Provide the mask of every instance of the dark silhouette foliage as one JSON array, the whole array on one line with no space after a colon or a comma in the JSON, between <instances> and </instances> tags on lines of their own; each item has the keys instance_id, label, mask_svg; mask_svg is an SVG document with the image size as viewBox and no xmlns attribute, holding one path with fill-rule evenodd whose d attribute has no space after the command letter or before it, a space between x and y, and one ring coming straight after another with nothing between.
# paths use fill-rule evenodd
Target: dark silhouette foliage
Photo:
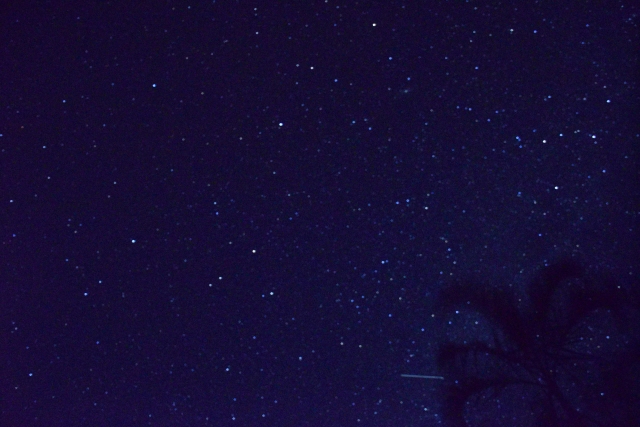
<instances>
[{"instance_id":1,"label":"dark silhouette foliage","mask_svg":"<svg viewBox=\"0 0 640 427\"><path fill-rule=\"evenodd\" d=\"M442 309L462 308L478 314L487 321L493 334L492 338L458 342L454 340L440 346L437 362L442 375L446 378L443 411L446 425L460 427L468 426L468 411L478 405L489 403L495 408L485 415L487 425L606 427L640 425L640 342L638 338L638 305L610 278L589 279L580 265L572 259L565 259L542 270L528 288L527 299L520 301L513 292L471 281L451 284L440 291L439 302Z\"/></svg>"}]
</instances>

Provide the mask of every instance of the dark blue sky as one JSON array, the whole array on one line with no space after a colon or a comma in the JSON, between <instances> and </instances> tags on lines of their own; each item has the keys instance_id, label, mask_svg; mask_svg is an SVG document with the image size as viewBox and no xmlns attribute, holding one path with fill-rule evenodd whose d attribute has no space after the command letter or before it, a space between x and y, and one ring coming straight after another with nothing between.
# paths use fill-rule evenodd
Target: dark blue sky
<instances>
[{"instance_id":1,"label":"dark blue sky","mask_svg":"<svg viewBox=\"0 0 640 427\"><path fill-rule=\"evenodd\" d=\"M108 2L17 6L1 13L0 108L0 250L1 308L0 425L17 426L407 426L440 424L439 382L400 378L401 373L437 375L434 353L443 337L455 337L461 327L436 314L435 294L444 283L472 276L521 289L542 266L564 256L579 257L592 271L608 271L626 286L638 281L638 8L627 1L521 5L445 2L419 6L411 2L266 2L217 1L191 3L162 2L154 6Z\"/></svg>"}]
</instances>

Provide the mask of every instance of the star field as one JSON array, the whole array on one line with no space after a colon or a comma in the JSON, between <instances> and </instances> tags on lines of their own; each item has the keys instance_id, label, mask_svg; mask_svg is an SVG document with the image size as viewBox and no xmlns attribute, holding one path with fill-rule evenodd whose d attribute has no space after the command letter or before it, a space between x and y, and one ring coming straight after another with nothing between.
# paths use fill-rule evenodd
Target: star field
<instances>
[{"instance_id":1,"label":"star field","mask_svg":"<svg viewBox=\"0 0 640 427\"><path fill-rule=\"evenodd\" d=\"M490 333L469 318L440 312L434 296L448 282L475 277L521 290L541 268L564 256L579 258L591 271L609 272L626 288L638 284L637 229L640 190L638 178L638 8L627 2L493 6L483 2L387 3L281 2L218 2L145 4L84 2L64 5L15 6L1 16L4 60L0 64L0 239L2 298L0 309L0 424L10 426L387 426L442 425L440 380L402 379L401 374L439 375L434 358L442 339Z\"/></svg>"}]
</instances>

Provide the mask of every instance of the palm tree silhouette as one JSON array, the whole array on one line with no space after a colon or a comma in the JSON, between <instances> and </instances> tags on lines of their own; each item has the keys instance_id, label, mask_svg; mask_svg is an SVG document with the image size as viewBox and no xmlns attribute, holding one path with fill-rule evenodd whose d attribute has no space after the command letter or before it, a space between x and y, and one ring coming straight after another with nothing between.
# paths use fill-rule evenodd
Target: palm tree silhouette
<instances>
[{"instance_id":1,"label":"palm tree silhouette","mask_svg":"<svg viewBox=\"0 0 640 427\"><path fill-rule=\"evenodd\" d=\"M491 413L475 417L480 426L484 416L488 425L565 426L579 427L640 425L640 388L640 349L637 326L633 324L633 309L625 292L610 279L593 280L586 277L584 269L573 259L565 259L542 270L528 288L528 300L519 301L513 292L498 288L485 286L473 281L455 283L445 287L439 295L439 303L444 311L462 307L478 314L488 321L493 336L468 342L449 341L441 345L437 357L438 366L446 380L444 386L443 415L446 425L461 427L468 425L469 409L482 404L493 404L496 408ZM520 412L507 408L519 408Z\"/></svg>"}]
</instances>

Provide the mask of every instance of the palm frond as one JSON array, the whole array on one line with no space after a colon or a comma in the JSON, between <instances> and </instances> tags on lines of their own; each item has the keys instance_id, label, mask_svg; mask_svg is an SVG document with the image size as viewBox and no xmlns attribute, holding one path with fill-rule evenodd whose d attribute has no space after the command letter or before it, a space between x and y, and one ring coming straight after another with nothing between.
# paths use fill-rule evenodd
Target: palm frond
<instances>
[{"instance_id":1,"label":"palm frond","mask_svg":"<svg viewBox=\"0 0 640 427\"><path fill-rule=\"evenodd\" d=\"M473 281L456 283L441 290L438 299L439 306L444 310L455 307L460 307L477 313L492 323L494 327L504 333L506 340L514 343L521 348L526 348L532 345L534 338L530 326L518 310L518 306L513 295L500 288L489 287Z\"/></svg>"},{"instance_id":2,"label":"palm frond","mask_svg":"<svg viewBox=\"0 0 640 427\"><path fill-rule=\"evenodd\" d=\"M494 340L478 340L463 344L452 342L442 344L437 355L437 364L450 382L445 388L444 414L447 425L466 426L464 416L465 406L473 396L489 396L504 392L505 388L516 385L530 391L530 402L537 405L541 417L537 420L548 426L562 425L593 426L604 425L602 420L610 420L612 425L640 425L640 409L629 411L630 406L640 408L640 340L637 323L629 320L640 314L640 290L630 299L613 280L591 280L580 265L572 259L565 259L542 270L528 288L529 306L520 306L513 293L499 288L486 286L474 281L457 282L441 289L438 303L445 312L457 306L474 312L488 320L494 332ZM599 320L604 314L608 325L613 328L612 317L621 332L626 333L624 342L636 342L629 348L619 348L617 355L605 352L596 353L580 344L592 342L584 334L603 327Z\"/></svg>"},{"instance_id":3,"label":"palm frond","mask_svg":"<svg viewBox=\"0 0 640 427\"><path fill-rule=\"evenodd\" d=\"M580 277L583 272L582 267L575 261L569 258L544 268L532 282L528 290L533 315L538 323L549 317L552 306L552 299L554 295L566 281Z\"/></svg>"},{"instance_id":4,"label":"palm frond","mask_svg":"<svg viewBox=\"0 0 640 427\"><path fill-rule=\"evenodd\" d=\"M499 379L494 378L490 379L472 376L458 380L457 384L452 384L446 387L445 396L443 404L443 417L446 425L458 427L467 427L467 423L464 419L465 405L472 397L481 395L486 392L490 392L493 396L497 395L506 388L521 383L518 379L509 378L507 377Z\"/></svg>"}]
</instances>

